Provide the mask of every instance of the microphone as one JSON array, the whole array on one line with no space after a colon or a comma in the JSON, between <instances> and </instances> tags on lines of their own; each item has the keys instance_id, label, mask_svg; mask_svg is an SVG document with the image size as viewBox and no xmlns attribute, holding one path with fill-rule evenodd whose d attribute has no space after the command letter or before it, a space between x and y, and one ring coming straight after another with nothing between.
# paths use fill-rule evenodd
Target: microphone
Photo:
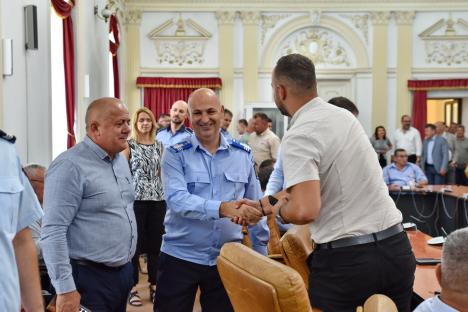
<instances>
[{"instance_id":1,"label":"microphone","mask_svg":"<svg viewBox=\"0 0 468 312\"><path fill-rule=\"evenodd\" d=\"M444 227L441 226L441 229L444 234L443 238L444 236L444 238L448 236L447 232L445 231Z\"/></svg>"}]
</instances>

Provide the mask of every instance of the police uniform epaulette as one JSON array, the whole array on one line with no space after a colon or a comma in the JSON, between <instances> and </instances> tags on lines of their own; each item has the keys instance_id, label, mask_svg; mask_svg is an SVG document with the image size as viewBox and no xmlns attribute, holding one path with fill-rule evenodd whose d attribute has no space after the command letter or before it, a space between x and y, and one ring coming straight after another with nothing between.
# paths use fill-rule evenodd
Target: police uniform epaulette
<instances>
[{"instance_id":1,"label":"police uniform epaulette","mask_svg":"<svg viewBox=\"0 0 468 312\"><path fill-rule=\"evenodd\" d=\"M168 127L162 127L160 128L155 132L158 133L168 129Z\"/></svg>"},{"instance_id":2,"label":"police uniform epaulette","mask_svg":"<svg viewBox=\"0 0 468 312\"><path fill-rule=\"evenodd\" d=\"M251 152L251 148L248 146L235 140L231 140L229 144L234 147L245 151L245 152L249 153Z\"/></svg>"},{"instance_id":3,"label":"police uniform epaulette","mask_svg":"<svg viewBox=\"0 0 468 312\"><path fill-rule=\"evenodd\" d=\"M16 137L12 135L9 135L0 129L0 138L5 140L11 143L15 143L16 139Z\"/></svg>"},{"instance_id":4,"label":"police uniform epaulette","mask_svg":"<svg viewBox=\"0 0 468 312\"><path fill-rule=\"evenodd\" d=\"M189 128L185 128L186 131L192 134L193 134L193 129Z\"/></svg>"},{"instance_id":5,"label":"police uniform epaulette","mask_svg":"<svg viewBox=\"0 0 468 312\"><path fill-rule=\"evenodd\" d=\"M171 149L177 153L190 148L192 147L192 143L189 141L185 141L178 143L174 145L170 146Z\"/></svg>"}]
</instances>

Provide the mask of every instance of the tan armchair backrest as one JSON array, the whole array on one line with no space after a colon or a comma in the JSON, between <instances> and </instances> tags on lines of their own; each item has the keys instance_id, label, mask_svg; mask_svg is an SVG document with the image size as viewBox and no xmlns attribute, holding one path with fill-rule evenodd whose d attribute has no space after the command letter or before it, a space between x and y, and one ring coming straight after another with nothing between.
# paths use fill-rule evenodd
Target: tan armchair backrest
<instances>
[{"instance_id":1,"label":"tan armchair backrest","mask_svg":"<svg viewBox=\"0 0 468 312\"><path fill-rule=\"evenodd\" d=\"M312 311L307 292L302 279L298 273L292 269L280 263L258 253L239 243L227 243L222 247L217 265L219 273L235 311L238 312L280 312L284 311L293 312L303 312Z\"/></svg>"},{"instance_id":2,"label":"tan armchair backrest","mask_svg":"<svg viewBox=\"0 0 468 312\"><path fill-rule=\"evenodd\" d=\"M393 300L386 296L381 294L375 294L371 296L365 301L365 302L363 307L358 307L355 312L398 312L398 310Z\"/></svg>"}]
</instances>

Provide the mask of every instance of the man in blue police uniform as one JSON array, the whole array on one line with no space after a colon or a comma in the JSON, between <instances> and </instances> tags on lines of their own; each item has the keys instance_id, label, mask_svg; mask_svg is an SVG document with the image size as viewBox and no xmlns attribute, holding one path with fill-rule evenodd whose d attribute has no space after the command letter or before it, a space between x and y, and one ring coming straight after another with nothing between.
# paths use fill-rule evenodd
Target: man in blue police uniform
<instances>
[{"instance_id":1,"label":"man in blue police uniform","mask_svg":"<svg viewBox=\"0 0 468 312\"><path fill-rule=\"evenodd\" d=\"M216 268L216 259L224 243L233 241L242 242L242 227L230 221L244 220L252 226L261 219L257 225L249 227L253 249L265 254L269 235L266 219L258 209L245 205L240 205L238 201L243 198L257 199L261 197L260 185L255 173L253 160L249 147L234 141L227 141L219 131L224 109L220 104L216 95L211 89L197 89L189 98L190 115L195 134L185 141L170 147L164 153L162 166L164 191L167 203L167 212L165 222L166 233L163 237L159 267L154 310L162 312L192 311L197 287L201 290L201 305L204 312L217 311L232 311L232 307Z\"/></svg>"},{"instance_id":2,"label":"man in blue police uniform","mask_svg":"<svg viewBox=\"0 0 468 312\"><path fill-rule=\"evenodd\" d=\"M14 145L15 138L0 130L0 202L1 208L0 221L0 306L2 311L20 311L20 304L22 304L26 311L44 311L43 306L39 278L38 265L35 247L29 226L42 217L42 211L32 188L22 171L21 164ZM20 284L21 286L21 300L20 297Z\"/></svg>"},{"instance_id":3,"label":"man in blue police uniform","mask_svg":"<svg viewBox=\"0 0 468 312\"><path fill-rule=\"evenodd\" d=\"M221 127L220 131L223 136L228 140L233 140L233 138L231 134L229 133L228 129L232 121L233 117L233 115L231 111L225 108L224 111L224 115L221 121Z\"/></svg>"},{"instance_id":4,"label":"man in blue police uniform","mask_svg":"<svg viewBox=\"0 0 468 312\"><path fill-rule=\"evenodd\" d=\"M193 131L191 129L184 126L184 123L188 115L188 106L185 101L180 100L173 103L171 108L170 115L170 125L167 127L159 130L156 137L158 141L162 142L165 148L175 144L183 141L192 135Z\"/></svg>"}]
</instances>

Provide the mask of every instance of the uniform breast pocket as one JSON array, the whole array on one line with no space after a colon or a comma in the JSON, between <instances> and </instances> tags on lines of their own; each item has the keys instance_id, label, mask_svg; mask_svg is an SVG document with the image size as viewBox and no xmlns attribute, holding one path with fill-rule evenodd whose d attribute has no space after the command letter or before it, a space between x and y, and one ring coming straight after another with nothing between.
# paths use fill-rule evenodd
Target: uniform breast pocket
<instances>
[{"instance_id":1,"label":"uniform breast pocket","mask_svg":"<svg viewBox=\"0 0 468 312\"><path fill-rule=\"evenodd\" d=\"M189 192L189 193L199 195L201 195L205 193L207 194L211 194L210 189L211 191L211 181L209 175L205 172L188 172L186 175L187 188Z\"/></svg>"},{"instance_id":2,"label":"uniform breast pocket","mask_svg":"<svg viewBox=\"0 0 468 312\"><path fill-rule=\"evenodd\" d=\"M225 182L225 187L223 191L233 200L239 199L244 197L245 189L246 185L248 182L248 177L246 174L242 174L242 172L224 172Z\"/></svg>"},{"instance_id":3,"label":"uniform breast pocket","mask_svg":"<svg viewBox=\"0 0 468 312\"><path fill-rule=\"evenodd\" d=\"M7 233L16 233L16 228L18 220L18 210L20 197L20 193L25 189L17 177L4 177L0 179L0 203L2 216L0 219L0 230L4 231Z\"/></svg>"}]
</instances>

